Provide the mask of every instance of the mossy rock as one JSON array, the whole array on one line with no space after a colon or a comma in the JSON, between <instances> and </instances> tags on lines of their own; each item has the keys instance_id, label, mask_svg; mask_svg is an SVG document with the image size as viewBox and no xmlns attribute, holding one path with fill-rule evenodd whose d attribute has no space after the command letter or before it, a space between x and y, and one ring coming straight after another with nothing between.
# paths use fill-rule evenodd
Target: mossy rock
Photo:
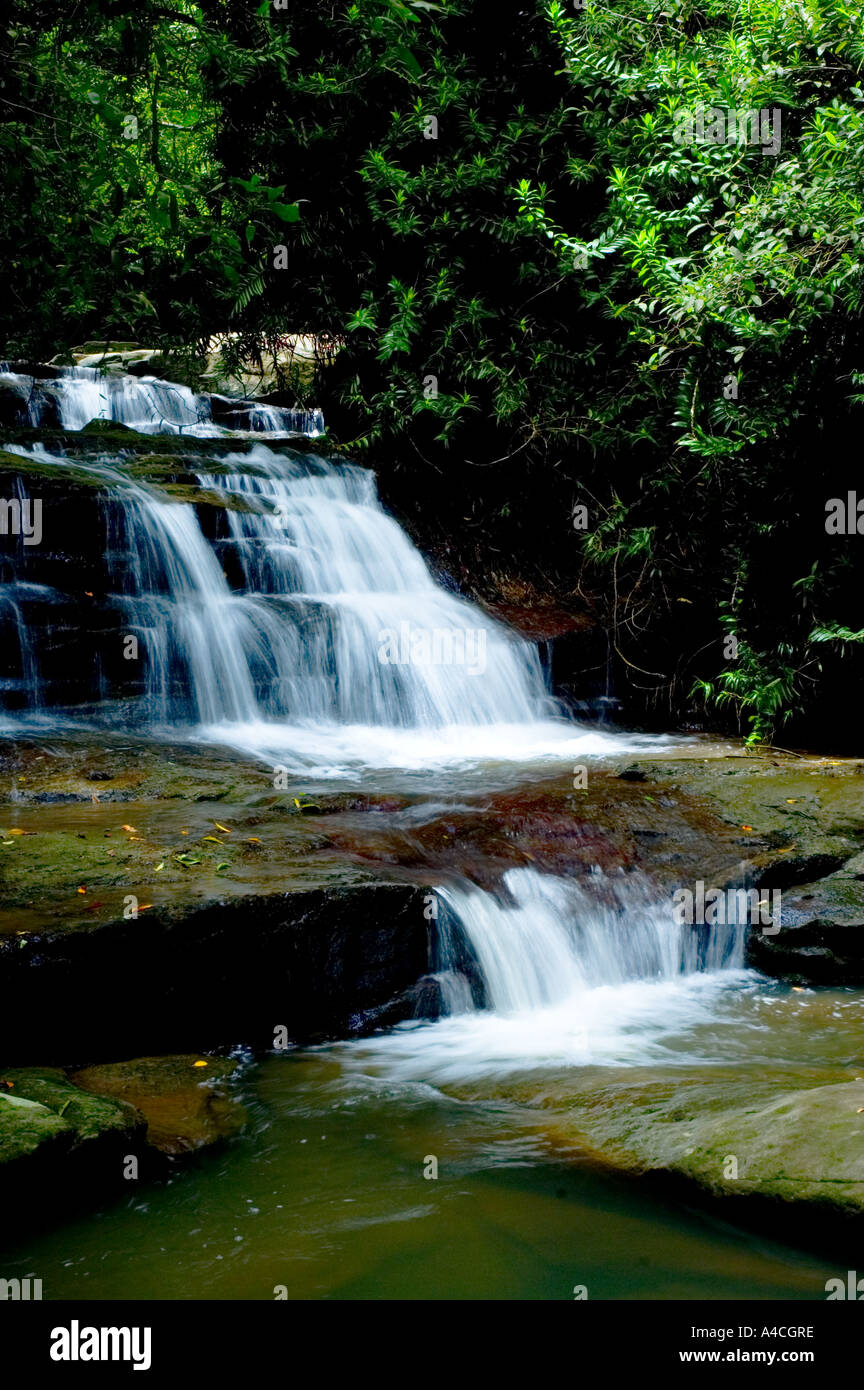
<instances>
[{"instance_id":1,"label":"mossy rock","mask_svg":"<svg viewBox=\"0 0 864 1390\"><path fill-rule=\"evenodd\" d=\"M108 1136L131 1139L141 1132L143 1119L132 1106L113 1099L91 1095L72 1084L61 1070L52 1068L8 1069L0 1074L0 1165L32 1155L45 1146L58 1144L67 1149Z\"/></svg>"},{"instance_id":2,"label":"mossy rock","mask_svg":"<svg viewBox=\"0 0 864 1390\"><path fill-rule=\"evenodd\" d=\"M60 471L56 464L48 463L41 459L11 453L0 448L0 475L14 475L23 479L37 479L42 483L53 484L64 491L68 491L72 486L83 487L105 492L108 490L105 478L68 462Z\"/></svg>"},{"instance_id":3,"label":"mossy rock","mask_svg":"<svg viewBox=\"0 0 864 1390\"><path fill-rule=\"evenodd\" d=\"M0 1090L0 1165L26 1157L63 1136L72 1136L73 1126L44 1105L30 1099Z\"/></svg>"},{"instance_id":4,"label":"mossy rock","mask_svg":"<svg viewBox=\"0 0 864 1390\"><path fill-rule=\"evenodd\" d=\"M112 439L118 436L122 438L128 435L139 437L139 433L121 422L98 419L92 419L78 432L81 436L102 438L107 436Z\"/></svg>"}]
</instances>

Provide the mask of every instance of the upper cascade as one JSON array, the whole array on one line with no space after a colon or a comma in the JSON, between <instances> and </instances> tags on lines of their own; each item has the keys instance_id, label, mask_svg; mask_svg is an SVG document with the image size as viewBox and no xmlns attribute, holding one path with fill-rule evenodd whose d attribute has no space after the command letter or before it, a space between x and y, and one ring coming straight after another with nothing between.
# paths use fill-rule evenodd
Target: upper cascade
<instances>
[{"instance_id":1,"label":"upper cascade","mask_svg":"<svg viewBox=\"0 0 864 1390\"><path fill-rule=\"evenodd\" d=\"M188 387L151 376L142 377L81 366L39 368L40 375L14 371L9 363L0 363L0 388L5 387L5 395L21 402L13 411L14 423L36 427L55 427L78 432L93 420L114 422L143 433L166 433L202 437L264 432L276 437L299 434L316 437L324 433L323 413L319 410L291 409L252 400L238 400L224 396L193 393Z\"/></svg>"},{"instance_id":2,"label":"upper cascade","mask_svg":"<svg viewBox=\"0 0 864 1390\"><path fill-rule=\"evenodd\" d=\"M86 719L102 726L136 725L232 745L267 760L334 776L359 765L416 770L434 763L558 759L620 747L618 736L580 727L550 695L537 647L437 581L407 534L379 503L374 474L348 462L255 442L241 450L207 449L206 435L260 432L272 441L298 425L324 428L319 411L300 421L298 413L250 403L247 431L234 431L213 421L213 409L238 405L226 398L197 396L183 386L78 367L41 380L18 373L0 374L0 384L12 384L38 428L50 409L70 431L96 418L200 439L182 469L195 471L202 503L187 483L181 496L138 475L114 440L94 438L93 448L74 453L76 475L89 471L100 485L59 502L45 518L47 539L41 551L19 537L0 559L0 628L5 639L0 665L0 697L13 721ZM61 499L72 460L43 446L9 443L6 450L28 459L36 477L57 476ZM79 508L78 528L91 529L89 581L69 566L66 530L69 507ZM22 508L32 485L24 465L16 485ZM70 668L57 654L74 646L77 658Z\"/></svg>"}]
</instances>

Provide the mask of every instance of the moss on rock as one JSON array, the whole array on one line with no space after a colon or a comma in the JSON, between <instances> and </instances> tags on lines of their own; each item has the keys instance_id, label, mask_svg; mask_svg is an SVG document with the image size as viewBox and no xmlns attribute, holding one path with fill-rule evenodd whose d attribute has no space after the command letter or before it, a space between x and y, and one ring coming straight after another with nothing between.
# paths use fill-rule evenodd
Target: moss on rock
<instances>
[{"instance_id":1,"label":"moss on rock","mask_svg":"<svg viewBox=\"0 0 864 1390\"><path fill-rule=\"evenodd\" d=\"M53 1068L7 1069L0 1074L0 1166L27 1157L48 1146L66 1152L79 1145L107 1137L131 1140L142 1133L143 1119L135 1109L121 1101L89 1094L72 1084L63 1071Z\"/></svg>"}]
</instances>

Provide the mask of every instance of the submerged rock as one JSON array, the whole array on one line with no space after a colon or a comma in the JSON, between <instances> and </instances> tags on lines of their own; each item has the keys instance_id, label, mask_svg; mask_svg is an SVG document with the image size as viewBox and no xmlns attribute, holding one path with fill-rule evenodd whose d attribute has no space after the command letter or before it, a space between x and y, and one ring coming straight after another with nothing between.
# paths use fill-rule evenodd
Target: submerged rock
<instances>
[{"instance_id":1,"label":"submerged rock","mask_svg":"<svg viewBox=\"0 0 864 1390\"><path fill-rule=\"evenodd\" d=\"M133 1106L147 1121L147 1142L165 1154L174 1155L203 1147L236 1133L244 1126L247 1116L241 1104L231 1092L229 1083L238 1066L235 1059L192 1055L138 1058L130 1061L87 1068L72 1075L75 1085L88 1093L125 1102Z\"/></svg>"}]
</instances>

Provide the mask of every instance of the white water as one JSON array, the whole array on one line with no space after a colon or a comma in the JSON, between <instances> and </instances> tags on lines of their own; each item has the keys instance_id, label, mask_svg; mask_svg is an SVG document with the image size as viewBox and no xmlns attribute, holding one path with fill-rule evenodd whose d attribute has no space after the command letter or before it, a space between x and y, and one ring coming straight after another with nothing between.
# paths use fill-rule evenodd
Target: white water
<instances>
[{"instance_id":1,"label":"white water","mask_svg":"<svg viewBox=\"0 0 864 1390\"><path fill-rule=\"evenodd\" d=\"M600 733L576 725L548 695L537 649L437 582L409 538L378 502L373 474L350 464L275 452L260 445L220 458L198 475L202 489L224 493L234 506L208 513L216 535L204 535L198 509L127 477L118 459L75 460L106 482L108 602L121 611L140 648L145 680L138 715L153 733L227 743L287 769L324 777L352 775L362 767L413 769L513 761L531 763L656 746L658 741ZM402 1077L447 1081L539 1066L642 1061L668 1053L674 1033L710 1016L713 1001L742 976L743 934L732 927L706 941L690 928L676 926L639 876L595 877L590 886L513 869L496 897L467 885L443 887L439 974L449 1017L363 1044L356 1057L375 1056ZM106 379L82 369L52 384L66 426L77 429L95 416L157 430L203 431L199 400L183 388L129 378ZM40 586L10 584L7 605L21 650L22 682L40 719L50 719L39 670L39 635L25 624L21 603ZM485 991L486 1009L475 1009L468 981L457 970L466 941ZM67 462L40 449L37 457L62 470ZM111 703L103 699L95 717L111 719ZM263 412L256 424L278 426L276 416Z\"/></svg>"},{"instance_id":2,"label":"white water","mask_svg":"<svg viewBox=\"0 0 864 1390\"><path fill-rule=\"evenodd\" d=\"M451 1014L433 1023L411 1024L343 1049L350 1066L381 1065L392 1077L447 1084L538 1069L687 1063L696 1060L681 1042L694 1027L717 1020L720 1005L755 978L743 965L746 926L715 928L706 936L674 921L671 904L659 901L656 891L641 874L593 875L588 885L517 868L506 873L497 896L466 883L437 890L446 910L438 921L442 953L438 979ZM469 944L485 988L486 1008L476 1009L460 967L459 937Z\"/></svg>"},{"instance_id":3,"label":"white water","mask_svg":"<svg viewBox=\"0 0 864 1390\"><path fill-rule=\"evenodd\" d=\"M536 763L653 746L656 741L612 735L575 724L548 694L537 649L435 581L418 550L378 502L373 474L348 463L282 454L256 444L249 452L230 454L217 461L232 472L201 471L202 488L228 494L242 508L208 513L222 528L215 539L206 538L195 506L167 501L165 495L124 475L116 458L86 463L111 487L107 506L109 602L125 611L129 634L138 640L146 690L134 717L159 735L168 732L235 746L277 767L321 777L354 777L364 766L424 771L432 766L475 767L483 761ZM50 641L50 630L25 632L16 609L22 673L30 712L40 706L39 640ZM96 398L81 404L89 380L76 377L80 418L91 413ZM37 450L38 457L62 470L65 459ZM104 700L95 717L113 717ZM184 410L193 398L176 387Z\"/></svg>"},{"instance_id":4,"label":"white water","mask_svg":"<svg viewBox=\"0 0 864 1390\"><path fill-rule=\"evenodd\" d=\"M44 380L0 370L0 382L12 386L23 398L30 424L37 427L47 422L55 411L62 429L77 432L93 420L110 421L144 433L171 433L199 437L240 434L248 431L226 429L213 421L210 398L193 392L185 386L156 378L107 373L91 367L62 367L59 377ZM324 432L321 411L292 410L260 404L249 410L248 432L267 432L276 437L297 433L316 436ZM242 403L226 401L226 405L235 404L242 411Z\"/></svg>"}]
</instances>

